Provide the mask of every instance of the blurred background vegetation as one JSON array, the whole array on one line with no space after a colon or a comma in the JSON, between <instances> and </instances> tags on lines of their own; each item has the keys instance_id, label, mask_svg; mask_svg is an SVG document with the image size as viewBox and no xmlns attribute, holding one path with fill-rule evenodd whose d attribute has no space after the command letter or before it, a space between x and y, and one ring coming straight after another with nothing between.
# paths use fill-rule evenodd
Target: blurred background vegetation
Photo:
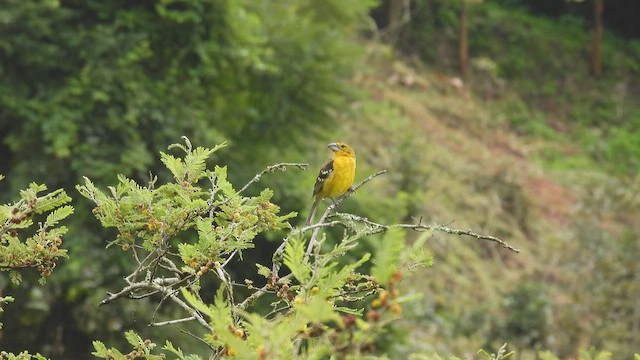
<instances>
[{"instance_id":1,"label":"blurred background vegetation","mask_svg":"<svg viewBox=\"0 0 640 360\"><path fill-rule=\"evenodd\" d=\"M74 185L87 175L100 186L114 183L118 172L144 182L160 167L157 153L186 134L199 147L231 142L216 160L231 167L230 178L239 187L265 166L278 162L307 162L318 169L328 155L322 146L337 139L351 143L359 155L359 180L381 168L390 171L344 203L343 209L383 222L423 220L499 236L524 251L516 256L490 245L438 235L427 242L437 264L404 283L407 292L423 292L425 297L409 305L388 345L398 354L419 350L464 356L479 348L496 349L506 341L518 351L519 359L532 359L543 349L569 359L588 349L611 351L615 358L629 358L640 346L640 275L637 263L640 252L640 183L640 3L634 0L426 0L290 1L218 0L0 0L0 173L8 176L0 185L0 201L6 203L31 181L68 191L76 208L65 243L70 255L45 286L12 287L4 273L0 280L1 293L17 297L2 316L0 350L40 352L54 359L85 359L95 338L113 344L122 342L121 331L132 328L183 343L192 341L189 336L146 327L154 308L143 303L96 307L107 291L116 289L128 267L126 254L103 249L114 234L100 228L90 212L90 204L75 193ZM310 194L316 170L268 176L265 180L284 212L298 211L303 219L310 205ZM267 239L248 255L267 261L275 245ZM37 283L37 274L23 274L26 283Z\"/></svg>"}]
</instances>

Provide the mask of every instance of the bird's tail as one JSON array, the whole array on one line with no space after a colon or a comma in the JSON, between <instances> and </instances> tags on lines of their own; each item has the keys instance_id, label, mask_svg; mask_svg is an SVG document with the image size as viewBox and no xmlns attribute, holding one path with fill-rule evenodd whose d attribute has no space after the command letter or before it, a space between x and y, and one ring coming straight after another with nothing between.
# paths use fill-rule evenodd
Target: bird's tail
<instances>
[{"instance_id":1,"label":"bird's tail","mask_svg":"<svg viewBox=\"0 0 640 360\"><path fill-rule=\"evenodd\" d=\"M315 214L319 200L318 198L314 198L314 202L313 203L309 214L306 220L305 225L305 226L309 226L313 222L315 215Z\"/></svg>"}]
</instances>

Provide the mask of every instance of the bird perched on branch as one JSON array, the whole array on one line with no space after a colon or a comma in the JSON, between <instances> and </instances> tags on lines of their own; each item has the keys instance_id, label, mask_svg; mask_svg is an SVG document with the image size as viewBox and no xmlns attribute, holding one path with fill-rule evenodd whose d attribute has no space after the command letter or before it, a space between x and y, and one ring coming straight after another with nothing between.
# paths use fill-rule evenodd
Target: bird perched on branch
<instances>
[{"instance_id":1,"label":"bird perched on branch","mask_svg":"<svg viewBox=\"0 0 640 360\"><path fill-rule=\"evenodd\" d=\"M355 151L346 143L339 142L326 145L333 153L332 159L327 162L321 169L314 186L313 194L312 196L314 200L310 213L305 223L305 226L310 225L313 220L318 203L325 198L333 199L347 192L353 183L355 175L356 161Z\"/></svg>"}]
</instances>

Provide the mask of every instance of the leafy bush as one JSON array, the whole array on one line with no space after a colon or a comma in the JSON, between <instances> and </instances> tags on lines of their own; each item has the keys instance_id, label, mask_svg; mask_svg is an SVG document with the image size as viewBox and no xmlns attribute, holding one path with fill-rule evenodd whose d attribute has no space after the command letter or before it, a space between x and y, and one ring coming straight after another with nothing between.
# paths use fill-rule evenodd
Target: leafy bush
<instances>
[{"instance_id":1,"label":"leafy bush","mask_svg":"<svg viewBox=\"0 0 640 360\"><path fill-rule=\"evenodd\" d=\"M87 177L78 190L97 205L93 211L104 227L115 227L119 232L111 244L131 253L136 269L127 276L122 290L108 295L102 302L103 306L121 298L140 299L150 297L157 299L159 308L172 304L184 312L184 317L162 321L154 320L150 325L161 326L193 321L200 325L200 334L194 335L211 348L216 356L230 356L266 358L314 357L333 354L356 355L380 351L376 339L384 332L387 325L401 315L402 303L411 298L401 296L397 285L414 267L430 264L430 258L422 249L422 242L406 247L403 229L383 226L349 214L336 213L328 223L322 223L336 206L330 206L317 224L302 228L293 228L287 222L295 213L279 215L279 207L269 201L273 193L266 188L253 198L241 194L261 176L237 191L227 179L227 167L207 171L206 160L220 148L193 148L185 137L185 145L171 145L184 152L183 158L161 153L161 159L173 175L174 181L157 186L155 177L144 187L123 176L118 176L119 184L110 188L108 193L101 191ZM260 285L249 279L237 279L228 269L230 263L251 261L243 258L243 251L254 246L253 241L259 233L286 228L288 233L274 254L271 266L255 263L255 272L263 278ZM386 231L371 265L370 275L362 271L372 255L366 252L355 262L348 261L360 239ZM158 355L150 355L154 344L129 331L126 338L134 348L129 354L134 358L156 359ZM124 353L95 341L95 355L104 358L125 359ZM332 244L320 231L326 226L345 226L343 238ZM208 292L202 282L217 287L212 305L203 300ZM180 351L168 342L163 349L184 358ZM278 164L265 170L272 171L303 164ZM195 242L180 241L190 232L198 233ZM281 274L283 264L288 270L286 275ZM201 187L206 179L209 187Z\"/></svg>"},{"instance_id":2,"label":"leafy bush","mask_svg":"<svg viewBox=\"0 0 640 360\"><path fill-rule=\"evenodd\" d=\"M29 269L36 269L40 274L40 284L44 285L47 277L51 275L60 260L67 257L67 250L60 247L63 243L62 237L66 234L67 228L58 223L73 213L73 207L65 204L72 200L62 189L42 194L48 188L44 185L33 183L28 188L20 192L20 200L7 204L0 205L0 271L9 271L11 281L15 287L22 282L22 277L20 272ZM27 360L31 359L44 360L45 358L39 354L31 355L27 352L22 352L17 355L3 351L0 354L0 359L17 360ZM3 306L14 301L12 296L0 296L0 314L4 311ZM34 220L46 215L46 216L34 226ZM1 181L4 175L0 175Z\"/></svg>"}]
</instances>

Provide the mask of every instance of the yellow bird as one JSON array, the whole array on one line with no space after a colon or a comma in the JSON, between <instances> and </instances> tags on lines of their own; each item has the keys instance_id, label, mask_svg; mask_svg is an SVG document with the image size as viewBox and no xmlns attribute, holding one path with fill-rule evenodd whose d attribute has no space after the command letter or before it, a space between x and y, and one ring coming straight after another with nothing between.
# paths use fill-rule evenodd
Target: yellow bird
<instances>
[{"instance_id":1,"label":"yellow bird","mask_svg":"<svg viewBox=\"0 0 640 360\"><path fill-rule=\"evenodd\" d=\"M317 205L322 199L329 198L333 199L347 192L353 183L355 175L356 161L355 151L347 144L342 142L337 142L326 145L333 153L332 159L325 164L320 171L314 186L313 194L312 196L314 200L310 213L305 223L305 226L310 225L314 218Z\"/></svg>"}]
</instances>

